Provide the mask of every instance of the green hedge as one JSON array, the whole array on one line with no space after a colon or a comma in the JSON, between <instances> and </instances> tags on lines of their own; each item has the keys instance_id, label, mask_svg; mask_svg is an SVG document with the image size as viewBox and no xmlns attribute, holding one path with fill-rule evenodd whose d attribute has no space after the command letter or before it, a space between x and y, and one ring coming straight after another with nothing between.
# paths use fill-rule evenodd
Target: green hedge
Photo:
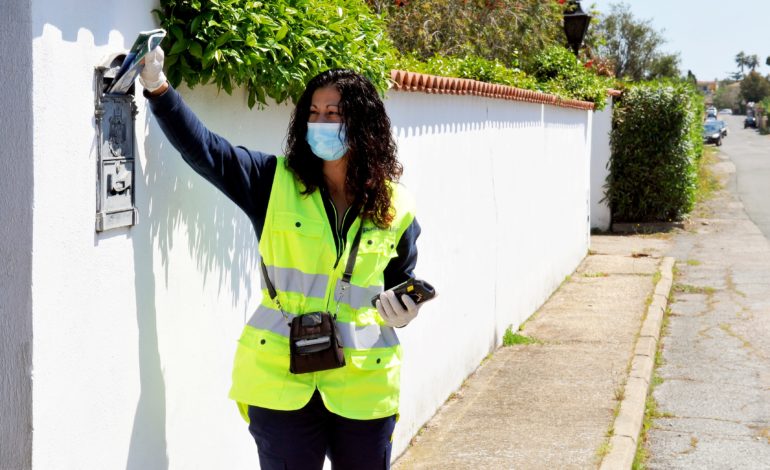
<instances>
[{"instance_id":1,"label":"green hedge","mask_svg":"<svg viewBox=\"0 0 770 470\"><path fill-rule=\"evenodd\" d=\"M468 55L463 57L449 56L435 56L423 61L413 56L401 56L395 65L396 68L409 71L449 77L464 78L534 90L540 89L536 80L519 69L514 67L508 67L498 60L490 60L474 55Z\"/></svg>"},{"instance_id":2,"label":"green hedge","mask_svg":"<svg viewBox=\"0 0 770 470\"><path fill-rule=\"evenodd\" d=\"M251 108L257 102L265 105L267 96L278 102L298 99L309 79L324 70L337 67L351 68L368 77L382 93L387 89L396 51L386 35L383 22L369 9L364 0L270 0L264 2L240 0L161 0L159 9L155 10L161 25L169 32L163 46L167 56L166 63L169 81L176 86L183 82L191 87L212 82L230 94L234 86L244 86L248 92L248 103Z\"/></svg>"},{"instance_id":3,"label":"green hedge","mask_svg":"<svg viewBox=\"0 0 770 470\"><path fill-rule=\"evenodd\" d=\"M691 84L684 83L649 83L636 85L625 91L614 109L611 137L612 156L610 160L610 172L607 182L607 194L614 222L643 222L679 220L694 207L697 179L697 165L703 149L701 130L703 110L703 100Z\"/></svg>"},{"instance_id":4,"label":"green hedge","mask_svg":"<svg viewBox=\"0 0 770 470\"><path fill-rule=\"evenodd\" d=\"M550 47L535 56L524 73L516 63L507 64L473 55L451 57L437 56L421 62L412 55L401 56L388 37L383 19L373 12L365 0L268 0L264 1L230 0L160 0L160 8L155 10L161 25L169 32L163 44L166 55L167 76L174 87L184 83L190 87L211 82L230 94L235 86L244 86L248 94L248 105L265 104L268 97L280 103L288 99L296 101L310 78L329 68L351 68L368 77L383 95L389 85L391 69L396 68L444 76L466 78L552 93L562 97L593 101L598 109L603 108L609 82L582 66L568 50L562 47Z\"/></svg>"},{"instance_id":5,"label":"green hedge","mask_svg":"<svg viewBox=\"0 0 770 470\"><path fill-rule=\"evenodd\" d=\"M560 46L550 46L534 55L531 63L527 68L531 76L535 78L540 85L541 91L566 98L570 98L593 102L597 110L602 110L605 106L608 88L612 88L614 81L605 77L600 77L592 70L586 69L568 49Z\"/></svg>"}]
</instances>

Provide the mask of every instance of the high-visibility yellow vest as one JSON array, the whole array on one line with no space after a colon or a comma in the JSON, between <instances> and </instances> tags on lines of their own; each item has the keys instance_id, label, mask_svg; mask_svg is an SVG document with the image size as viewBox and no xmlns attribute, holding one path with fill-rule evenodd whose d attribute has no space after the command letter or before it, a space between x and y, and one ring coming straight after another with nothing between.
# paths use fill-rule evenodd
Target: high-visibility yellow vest
<instances>
[{"instance_id":1,"label":"high-visibility yellow vest","mask_svg":"<svg viewBox=\"0 0 770 470\"><path fill-rule=\"evenodd\" d=\"M401 347L393 328L382 325L382 319L369 301L384 288L384 270L393 257L397 256L396 247L401 236L414 219L413 203L402 187L392 183L392 204L396 216L389 229L380 229L370 221L365 221L350 286L341 294L341 280L354 237L361 224L360 215L348 230L344 252L338 257L332 231L319 190L307 196L301 195L302 185L288 168L285 158L279 156L259 249L271 280L275 287L283 313L269 296L264 279L262 283L262 302L243 330L235 356L230 397L238 402L241 413L248 422L248 405L278 410L295 410L304 407L317 387L327 408L333 413L352 419L375 419L397 414L399 403ZM289 322L292 316L324 310L336 315L346 362L344 367L315 373L293 374L289 372Z\"/></svg>"}]
</instances>

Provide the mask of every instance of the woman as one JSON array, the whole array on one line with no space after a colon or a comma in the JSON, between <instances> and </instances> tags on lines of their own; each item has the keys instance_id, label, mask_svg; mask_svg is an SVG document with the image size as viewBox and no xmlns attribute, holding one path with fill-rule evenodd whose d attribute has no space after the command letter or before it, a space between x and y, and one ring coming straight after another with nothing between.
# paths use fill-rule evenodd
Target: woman
<instances>
[{"instance_id":1,"label":"woman","mask_svg":"<svg viewBox=\"0 0 770 470\"><path fill-rule=\"evenodd\" d=\"M236 400L257 444L261 469L320 469L327 454L335 469L389 469L392 436L398 408L401 349L393 328L406 326L417 315L419 307L406 295L399 300L390 288L412 277L417 255L415 242L420 232L408 194L395 183L402 173L384 106L371 82L350 70L328 70L311 79L297 104L288 129L286 157L278 157L234 146L206 129L168 84L162 70L164 53L159 47L145 57L145 67L140 77L152 110L167 138L197 172L216 186L248 214L254 224L263 265L263 298L260 306L244 328L235 357L230 397ZM333 317L343 349L344 365L311 372L296 370L294 351L302 341L312 349L327 337L290 341L290 326L315 317L309 314ZM378 295L375 309L370 302Z\"/></svg>"}]
</instances>

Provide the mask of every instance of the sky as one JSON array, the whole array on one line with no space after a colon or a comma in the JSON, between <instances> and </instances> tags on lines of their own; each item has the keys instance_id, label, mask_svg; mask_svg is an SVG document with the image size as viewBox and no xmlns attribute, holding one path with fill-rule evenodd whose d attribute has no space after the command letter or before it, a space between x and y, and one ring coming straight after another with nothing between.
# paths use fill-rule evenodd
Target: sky
<instances>
[{"instance_id":1,"label":"sky","mask_svg":"<svg viewBox=\"0 0 770 470\"><path fill-rule=\"evenodd\" d=\"M667 42L660 49L668 53L680 52L680 69L684 75L690 69L699 80L726 79L738 69L734 59L737 54L742 51L749 55L757 54L761 66L756 70L763 75L770 74L770 68L764 62L770 54L770 0L626 0L622 2L630 6L634 19L650 19L652 27L663 35ZM622 3L618 0L582 0L581 5L586 12L591 5L604 14L609 13L611 4Z\"/></svg>"}]
</instances>

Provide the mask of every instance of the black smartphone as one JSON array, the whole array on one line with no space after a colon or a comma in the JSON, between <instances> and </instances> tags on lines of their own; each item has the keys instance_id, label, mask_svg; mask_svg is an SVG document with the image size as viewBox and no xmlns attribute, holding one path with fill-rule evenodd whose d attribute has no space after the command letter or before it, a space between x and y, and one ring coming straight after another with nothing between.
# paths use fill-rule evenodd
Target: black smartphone
<instances>
[{"instance_id":1,"label":"black smartphone","mask_svg":"<svg viewBox=\"0 0 770 470\"><path fill-rule=\"evenodd\" d=\"M416 279L410 279L390 289L396 293L396 297L404 308L406 308L401 300L401 296L407 294L417 305L432 299L436 296L436 292L433 286L424 280ZM379 298L379 294L370 299L372 306L376 306L376 302Z\"/></svg>"}]
</instances>

